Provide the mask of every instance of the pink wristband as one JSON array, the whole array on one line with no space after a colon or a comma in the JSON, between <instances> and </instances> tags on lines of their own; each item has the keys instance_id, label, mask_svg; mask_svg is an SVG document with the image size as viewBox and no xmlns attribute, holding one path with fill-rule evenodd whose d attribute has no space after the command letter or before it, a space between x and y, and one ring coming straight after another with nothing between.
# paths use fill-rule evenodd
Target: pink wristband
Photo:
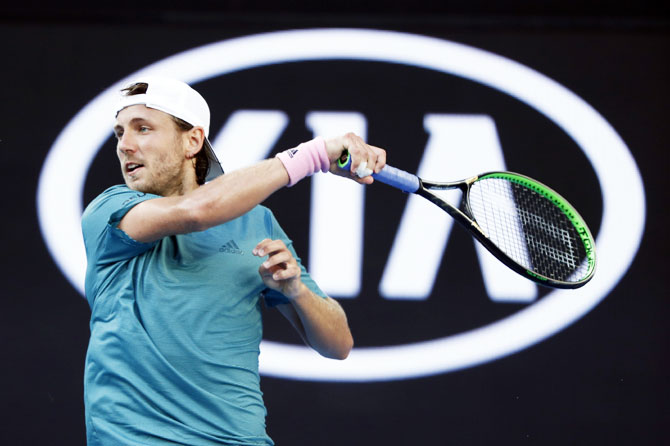
<instances>
[{"instance_id":1,"label":"pink wristband","mask_svg":"<svg viewBox=\"0 0 670 446\"><path fill-rule=\"evenodd\" d=\"M315 139L301 144L295 148L278 153L276 156L281 161L288 173L290 179L288 186L291 187L306 176L310 176L318 171L327 172L330 166L330 162L327 155L326 146L324 139L320 137L316 137Z\"/></svg>"}]
</instances>

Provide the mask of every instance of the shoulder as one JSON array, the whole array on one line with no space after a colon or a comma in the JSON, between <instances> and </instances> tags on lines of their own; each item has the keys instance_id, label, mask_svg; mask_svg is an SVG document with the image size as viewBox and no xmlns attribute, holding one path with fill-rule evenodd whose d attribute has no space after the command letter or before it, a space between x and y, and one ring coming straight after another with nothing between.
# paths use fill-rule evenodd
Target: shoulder
<instances>
[{"instance_id":1,"label":"shoulder","mask_svg":"<svg viewBox=\"0 0 670 446\"><path fill-rule=\"evenodd\" d=\"M272 211L268 208L262 205L257 205L249 212L253 212L259 216L265 217L274 218L274 215Z\"/></svg>"},{"instance_id":2,"label":"shoulder","mask_svg":"<svg viewBox=\"0 0 670 446\"><path fill-rule=\"evenodd\" d=\"M129 209L140 202L159 197L155 195L133 190L124 185L116 185L107 189L90 202L83 213L82 220L85 220L94 214L110 214L120 209L124 208Z\"/></svg>"},{"instance_id":3,"label":"shoulder","mask_svg":"<svg viewBox=\"0 0 670 446\"><path fill-rule=\"evenodd\" d=\"M237 230L242 230L255 236L272 237L272 235L275 231L274 228L278 225L274 215L270 209L261 205L257 205L243 215L235 219L220 225L221 228L226 228L230 229L237 228Z\"/></svg>"},{"instance_id":4,"label":"shoulder","mask_svg":"<svg viewBox=\"0 0 670 446\"><path fill-rule=\"evenodd\" d=\"M275 219L274 215L270 209L261 205L257 205L243 215L237 218L240 219L244 219L254 221L262 221L268 219L274 220Z\"/></svg>"},{"instance_id":5,"label":"shoulder","mask_svg":"<svg viewBox=\"0 0 670 446\"><path fill-rule=\"evenodd\" d=\"M276 225L278 224L276 219L273 213L270 209L266 207L261 205L257 205L250 211L258 220L263 222L263 223L269 231Z\"/></svg>"},{"instance_id":6,"label":"shoulder","mask_svg":"<svg viewBox=\"0 0 670 446\"><path fill-rule=\"evenodd\" d=\"M111 201L118 202L122 205L125 200L130 200L135 197L140 198L147 195L147 194L133 190L124 185L115 185L107 189L90 202L84 212L84 216L102 207Z\"/></svg>"}]
</instances>

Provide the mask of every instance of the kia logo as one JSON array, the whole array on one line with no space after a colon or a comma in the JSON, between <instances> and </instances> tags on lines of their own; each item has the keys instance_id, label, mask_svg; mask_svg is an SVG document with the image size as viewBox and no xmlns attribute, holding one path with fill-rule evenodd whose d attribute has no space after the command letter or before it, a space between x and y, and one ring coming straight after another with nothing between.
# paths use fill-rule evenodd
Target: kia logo
<instances>
[{"instance_id":1,"label":"kia logo","mask_svg":"<svg viewBox=\"0 0 670 446\"><path fill-rule=\"evenodd\" d=\"M520 101L547 117L575 141L593 167L602 191L603 213L596 244L599 256L599 268L592 282L577 290L555 290L502 320L454 335L410 344L355 348L345 362L326 360L306 347L267 341L261 343L260 371L265 375L306 380L365 381L402 379L447 372L477 365L522 350L562 330L594 308L613 289L629 267L637 251L644 230L645 199L641 177L631 153L614 129L594 108L565 87L530 68L498 55L455 42L405 33L358 29L315 29L258 34L210 44L166 58L120 80L89 102L64 128L49 151L40 176L37 199L39 222L47 247L64 275L83 295L86 260L80 226L84 183L91 163L111 133L113 112L120 88L138 75L168 75L192 84L239 71L268 65L323 60L348 60L399 64L448 74L491 87ZM348 251L351 270L344 275L348 280L330 284L320 271L329 269L328 259L318 259L320 232L315 222L332 220L312 201L309 269L324 289L338 297L355 298L359 293L361 253ZM262 119L268 132L258 137L257 150L245 155L221 154L227 169L268 156L276 137L286 125L286 117L277 111L240 111L230 118L225 132L213 141L218 150L224 138L232 138L240 123ZM412 279L394 283L393 268L401 268L393 252L410 239L404 228L417 224L410 220L415 213L406 209L391 251L379 289L384 298L424 299L430 292L431 278L418 275ZM441 155L436 142L448 126L461 129L476 125L483 137L492 124L486 116L477 116L458 121L452 116L426 114L423 124L430 137L418 173L423 176ZM306 116L306 124L315 134L338 130L343 127L364 133L364 116L354 112L328 113L313 111ZM348 216L354 234L362 227L363 188L355 186L346 194L359 209ZM341 179L319 174L313 178L313 194L328 194L335 187L327 183ZM498 293L493 284L498 283L484 256L479 257L488 293L493 299ZM519 301L533 302L535 290L517 281L512 285ZM495 160L499 149L491 145L487 159Z\"/></svg>"}]
</instances>

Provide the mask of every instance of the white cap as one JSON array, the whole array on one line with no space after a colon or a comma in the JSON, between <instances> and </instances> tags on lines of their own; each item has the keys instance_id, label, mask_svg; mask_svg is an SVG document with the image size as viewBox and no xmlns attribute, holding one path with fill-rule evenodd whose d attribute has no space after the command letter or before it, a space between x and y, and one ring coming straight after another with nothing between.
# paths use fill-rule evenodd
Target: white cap
<instances>
[{"instance_id":1,"label":"white cap","mask_svg":"<svg viewBox=\"0 0 670 446\"><path fill-rule=\"evenodd\" d=\"M124 108L135 105L141 105L167 113L194 126L203 128L205 136L204 148L208 156L210 163L206 181L209 181L224 173L209 141L210 111L206 101L199 93L187 84L179 80L154 76L146 76L135 80L128 84L126 88L140 83L147 84L146 94L122 95L116 110L117 115Z\"/></svg>"}]
</instances>

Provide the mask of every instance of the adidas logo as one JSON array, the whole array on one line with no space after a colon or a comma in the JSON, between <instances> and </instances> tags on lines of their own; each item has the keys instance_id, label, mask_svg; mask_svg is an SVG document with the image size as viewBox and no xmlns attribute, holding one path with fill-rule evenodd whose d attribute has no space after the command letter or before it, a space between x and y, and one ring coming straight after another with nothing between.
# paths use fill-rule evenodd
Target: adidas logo
<instances>
[{"instance_id":1,"label":"adidas logo","mask_svg":"<svg viewBox=\"0 0 670 446\"><path fill-rule=\"evenodd\" d=\"M291 148L288 152L289 157L292 158L293 158L293 157L298 151L298 149L296 148L292 149Z\"/></svg>"},{"instance_id":2,"label":"adidas logo","mask_svg":"<svg viewBox=\"0 0 670 446\"><path fill-rule=\"evenodd\" d=\"M243 251L239 249L239 247L235 242L234 240L230 240L230 241L223 245L219 248L219 252L227 253L232 254L243 254Z\"/></svg>"}]
</instances>

